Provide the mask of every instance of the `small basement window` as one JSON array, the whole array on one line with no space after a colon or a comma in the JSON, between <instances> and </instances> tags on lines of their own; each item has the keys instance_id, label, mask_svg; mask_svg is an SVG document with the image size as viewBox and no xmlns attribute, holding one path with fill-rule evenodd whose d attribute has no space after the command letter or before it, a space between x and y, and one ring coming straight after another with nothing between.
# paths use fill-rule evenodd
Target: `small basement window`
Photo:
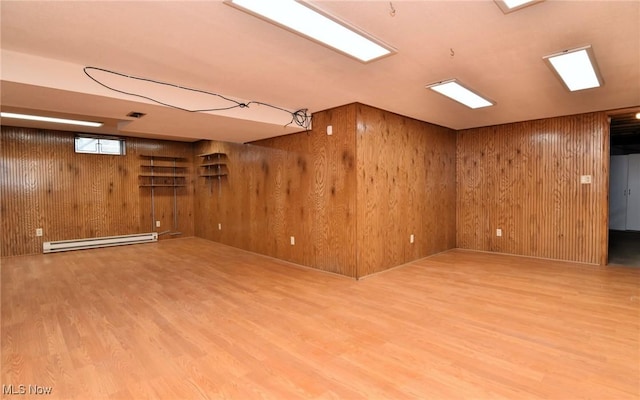
<instances>
[{"instance_id":1,"label":"small basement window","mask_svg":"<svg viewBox=\"0 0 640 400\"><path fill-rule=\"evenodd\" d=\"M111 155L125 155L125 141L122 139L87 137L79 136L75 138L75 152L78 153L102 154Z\"/></svg>"}]
</instances>

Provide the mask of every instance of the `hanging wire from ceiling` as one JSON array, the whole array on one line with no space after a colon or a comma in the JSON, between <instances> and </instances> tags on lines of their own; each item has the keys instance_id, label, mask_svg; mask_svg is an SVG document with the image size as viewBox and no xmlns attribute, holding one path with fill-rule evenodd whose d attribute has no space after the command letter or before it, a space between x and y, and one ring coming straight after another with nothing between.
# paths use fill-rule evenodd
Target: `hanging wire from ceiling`
<instances>
[{"instance_id":1,"label":"hanging wire from ceiling","mask_svg":"<svg viewBox=\"0 0 640 400\"><path fill-rule=\"evenodd\" d=\"M119 93L144 99L168 107L192 113L205 112L221 111L239 108L250 108L251 105L256 105L268 107L288 113L292 118L290 122L285 125L286 127L292 124L298 125L308 131L311 125L312 115L308 113L308 109L302 109L291 111L281 107L258 101L241 102L217 93L202 90L142 77L133 76L103 68L90 66L85 66L83 69L84 73L92 80L98 84L108 89ZM108 85L101 81L91 73L96 71L102 72L130 79L147 82L211 96L221 99L230 103L228 107L223 107L199 109L189 109L155 99L138 93L130 92L115 88Z\"/></svg>"},{"instance_id":2,"label":"hanging wire from ceiling","mask_svg":"<svg viewBox=\"0 0 640 400\"><path fill-rule=\"evenodd\" d=\"M391 17L395 17L396 13L396 9L394 7L392 2L389 2L389 5L390 9L389 13Z\"/></svg>"}]
</instances>

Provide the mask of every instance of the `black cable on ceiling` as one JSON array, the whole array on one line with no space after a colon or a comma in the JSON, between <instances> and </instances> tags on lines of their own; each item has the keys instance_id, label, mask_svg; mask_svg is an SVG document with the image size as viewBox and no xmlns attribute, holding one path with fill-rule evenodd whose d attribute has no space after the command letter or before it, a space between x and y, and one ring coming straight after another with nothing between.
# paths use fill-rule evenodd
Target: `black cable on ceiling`
<instances>
[{"instance_id":1,"label":"black cable on ceiling","mask_svg":"<svg viewBox=\"0 0 640 400\"><path fill-rule=\"evenodd\" d=\"M133 76L118 72L98 67L87 66L82 69L86 75L95 82L108 89L119 93L144 99L168 107L192 113L201 112L223 111L238 108L248 108L252 105L259 105L268 107L285 112L291 116L291 121L284 126L295 124L308 131L310 127L312 115L308 113L308 109L301 109L292 111L266 103L258 101L240 102L220 94L199 89L191 88L147 78ZM101 81L91 74L92 71L98 71L123 77L130 79L152 83L177 88L183 90L199 93L216 97L232 104L227 107L212 108L202 109L188 109L158 100L151 97L140 94L117 89L108 85Z\"/></svg>"}]
</instances>

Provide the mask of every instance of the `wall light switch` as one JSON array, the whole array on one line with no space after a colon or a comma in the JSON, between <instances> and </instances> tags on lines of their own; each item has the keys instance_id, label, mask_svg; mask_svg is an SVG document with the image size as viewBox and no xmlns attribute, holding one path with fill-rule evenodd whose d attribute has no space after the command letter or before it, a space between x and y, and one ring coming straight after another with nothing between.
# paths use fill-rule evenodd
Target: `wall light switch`
<instances>
[{"instance_id":1,"label":"wall light switch","mask_svg":"<svg viewBox=\"0 0 640 400\"><path fill-rule=\"evenodd\" d=\"M36 231L36 236L39 237L43 236L43 229L41 228L37 228Z\"/></svg>"},{"instance_id":2,"label":"wall light switch","mask_svg":"<svg viewBox=\"0 0 640 400\"><path fill-rule=\"evenodd\" d=\"M295 245L295 238L296 237L292 236L290 238L290 243L292 246Z\"/></svg>"},{"instance_id":3,"label":"wall light switch","mask_svg":"<svg viewBox=\"0 0 640 400\"><path fill-rule=\"evenodd\" d=\"M218 230L222 230L222 224L220 223L218 223Z\"/></svg>"},{"instance_id":4,"label":"wall light switch","mask_svg":"<svg viewBox=\"0 0 640 400\"><path fill-rule=\"evenodd\" d=\"M155 227L160 227L161 225L161 221L157 220L155 224L157 226Z\"/></svg>"},{"instance_id":5,"label":"wall light switch","mask_svg":"<svg viewBox=\"0 0 640 400\"><path fill-rule=\"evenodd\" d=\"M415 241L415 239L414 234L411 234L410 237L410 243L412 243L412 245Z\"/></svg>"},{"instance_id":6,"label":"wall light switch","mask_svg":"<svg viewBox=\"0 0 640 400\"><path fill-rule=\"evenodd\" d=\"M496 235L497 237L501 237L502 235L502 229L498 228L497 230L496 228Z\"/></svg>"},{"instance_id":7,"label":"wall light switch","mask_svg":"<svg viewBox=\"0 0 640 400\"><path fill-rule=\"evenodd\" d=\"M332 125L328 125L326 131L329 136L333 134L332 127Z\"/></svg>"},{"instance_id":8,"label":"wall light switch","mask_svg":"<svg viewBox=\"0 0 640 400\"><path fill-rule=\"evenodd\" d=\"M592 176L590 175L581 175L580 179L580 183L583 184L591 184L592 182Z\"/></svg>"}]
</instances>

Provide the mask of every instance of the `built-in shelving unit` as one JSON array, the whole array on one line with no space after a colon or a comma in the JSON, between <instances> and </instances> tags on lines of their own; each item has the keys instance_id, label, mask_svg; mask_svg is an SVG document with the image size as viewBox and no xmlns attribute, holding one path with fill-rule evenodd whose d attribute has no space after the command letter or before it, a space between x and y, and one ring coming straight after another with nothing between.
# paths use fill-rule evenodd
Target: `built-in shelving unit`
<instances>
[{"instance_id":1,"label":"built-in shelving unit","mask_svg":"<svg viewBox=\"0 0 640 400\"><path fill-rule=\"evenodd\" d=\"M156 225L155 200L157 196L166 196L172 192L173 198L173 228L164 232L159 233L159 235L167 233L171 236L182 235L178 230L178 209L177 205L178 197L178 189L187 186L187 180L189 168L188 159L184 157L153 155L143 154L139 156L142 160L140 167L139 180L139 187L145 189L150 188L151 211L152 223L152 230L154 230L160 225ZM173 190L169 191L165 188L170 188Z\"/></svg>"},{"instance_id":2,"label":"built-in shelving unit","mask_svg":"<svg viewBox=\"0 0 640 400\"><path fill-rule=\"evenodd\" d=\"M227 161L227 157L226 153L218 152L213 152L197 155L201 158L201 162L199 165L198 175L206 180L209 184L211 192L213 194L214 186L214 182L217 181L218 191L218 196L221 196L222 192L222 186L223 179L226 179L228 175Z\"/></svg>"},{"instance_id":3,"label":"built-in shelving unit","mask_svg":"<svg viewBox=\"0 0 640 400\"><path fill-rule=\"evenodd\" d=\"M187 183L187 176L188 170L187 159L182 157L147 155L140 155L142 162L140 166L142 171L139 174L139 187L184 187Z\"/></svg>"},{"instance_id":4,"label":"built-in shelving unit","mask_svg":"<svg viewBox=\"0 0 640 400\"><path fill-rule=\"evenodd\" d=\"M200 166L199 176L203 177L206 179L217 179L219 180L229 175L226 162L227 160L227 156L225 153L215 152L198 155L202 158L199 168Z\"/></svg>"}]
</instances>

